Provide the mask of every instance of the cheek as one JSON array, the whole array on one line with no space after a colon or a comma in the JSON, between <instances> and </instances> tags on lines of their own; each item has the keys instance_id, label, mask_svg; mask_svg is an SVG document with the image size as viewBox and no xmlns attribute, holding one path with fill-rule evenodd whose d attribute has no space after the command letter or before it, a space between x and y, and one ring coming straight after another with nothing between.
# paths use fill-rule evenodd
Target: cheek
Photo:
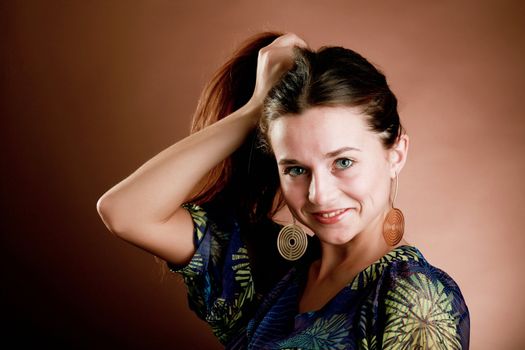
<instances>
[{"instance_id":1,"label":"cheek","mask_svg":"<svg viewBox=\"0 0 525 350\"><path fill-rule=\"evenodd\" d=\"M280 185L282 193L286 202L288 206L295 207L303 204L306 197L305 190L308 191L303 182L297 179L293 180L289 180L281 175L280 178Z\"/></svg>"},{"instance_id":2,"label":"cheek","mask_svg":"<svg viewBox=\"0 0 525 350\"><path fill-rule=\"evenodd\" d=\"M370 178L364 177L356 177L349 181L344 181L343 186L343 190L346 194L354 199L359 202L363 202L365 198L367 198L370 194L371 183Z\"/></svg>"},{"instance_id":3,"label":"cheek","mask_svg":"<svg viewBox=\"0 0 525 350\"><path fill-rule=\"evenodd\" d=\"M376 167L374 169L362 171L351 178L345 178L342 185L343 191L352 198L361 203L365 203L371 200L374 202L383 201L383 197L388 198L389 188L389 181L388 174L386 173L384 168Z\"/></svg>"}]
</instances>

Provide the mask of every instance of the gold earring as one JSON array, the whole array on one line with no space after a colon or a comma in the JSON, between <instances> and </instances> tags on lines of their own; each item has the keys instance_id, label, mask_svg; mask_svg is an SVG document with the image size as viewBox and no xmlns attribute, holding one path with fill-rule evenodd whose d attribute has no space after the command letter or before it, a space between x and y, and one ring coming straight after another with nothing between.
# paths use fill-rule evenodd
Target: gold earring
<instances>
[{"instance_id":1,"label":"gold earring","mask_svg":"<svg viewBox=\"0 0 525 350\"><path fill-rule=\"evenodd\" d=\"M392 201L392 207L387 214L383 226L383 236L387 244L391 246L394 246L400 242L403 236L404 232L404 217L402 211L399 209L394 207L394 203L397 196L398 184L398 177L396 172L395 181L395 188L394 197Z\"/></svg>"},{"instance_id":2,"label":"gold earring","mask_svg":"<svg viewBox=\"0 0 525 350\"><path fill-rule=\"evenodd\" d=\"M280 231L278 235L277 242L277 247L280 254L283 258L290 261L294 261L299 259L303 256L306 251L308 244L307 234L304 231L300 226L296 225L295 216L293 219L293 224L289 224L283 227Z\"/></svg>"}]
</instances>

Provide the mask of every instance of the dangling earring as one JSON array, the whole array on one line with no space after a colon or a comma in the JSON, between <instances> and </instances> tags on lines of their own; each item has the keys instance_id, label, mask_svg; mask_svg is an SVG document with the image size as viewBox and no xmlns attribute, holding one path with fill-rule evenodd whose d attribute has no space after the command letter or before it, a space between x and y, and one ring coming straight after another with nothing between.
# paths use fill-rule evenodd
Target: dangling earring
<instances>
[{"instance_id":1,"label":"dangling earring","mask_svg":"<svg viewBox=\"0 0 525 350\"><path fill-rule=\"evenodd\" d=\"M395 181L395 188L394 197L392 201L392 207L389 211L385 219L383 227L383 236L387 244L391 246L394 246L400 242L403 236L404 232L404 218L403 214L400 209L394 207L394 203L397 195L398 185L398 177L396 172Z\"/></svg>"},{"instance_id":2,"label":"dangling earring","mask_svg":"<svg viewBox=\"0 0 525 350\"><path fill-rule=\"evenodd\" d=\"M293 219L293 224L285 225L280 231L278 235L277 242L277 247L280 254L283 258L290 261L294 261L299 259L303 256L306 251L308 243L307 235L301 227L296 225L295 216Z\"/></svg>"}]
</instances>

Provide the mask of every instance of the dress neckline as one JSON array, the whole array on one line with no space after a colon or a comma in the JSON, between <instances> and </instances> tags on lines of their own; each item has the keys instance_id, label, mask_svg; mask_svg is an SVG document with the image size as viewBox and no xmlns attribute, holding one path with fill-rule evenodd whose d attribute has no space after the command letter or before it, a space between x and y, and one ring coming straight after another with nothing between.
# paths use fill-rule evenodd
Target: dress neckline
<instances>
[{"instance_id":1,"label":"dress neckline","mask_svg":"<svg viewBox=\"0 0 525 350\"><path fill-rule=\"evenodd\" d=\"M407 261L411 260L416 261L423 259L421 252L414 246L410 245L402 245L393 249L371 264L361 271L332 298L325 303L320 309L298 313L296 318L304 316L310 317L310 316L324 311L337 299L344 293L351 291L356 291L365 287L371 282L377 279L381 274L386 266L396 261ZM301 271L297 271L296 282L299 288L298 291L303 291L307 281L310 264L306 264L302 266ZM297 308L299 305L299 300L300 292L299 292L297 302Z\"/></svg>"}]
</instances>

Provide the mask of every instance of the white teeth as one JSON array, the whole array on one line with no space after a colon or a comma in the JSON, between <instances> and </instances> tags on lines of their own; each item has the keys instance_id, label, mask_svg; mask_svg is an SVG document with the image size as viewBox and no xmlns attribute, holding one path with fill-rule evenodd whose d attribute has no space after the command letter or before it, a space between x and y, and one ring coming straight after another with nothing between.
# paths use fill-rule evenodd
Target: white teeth
<instances>
[{"instance_id":1,"label":"white teeth","mask_svg":"<svg viewBox=\"0 0 525 350\"><path fill-rule=\"evenodd\" d=\"M326 218L330 218L335 216L345 211L345 209L341 209L333 212L325 213L321 214L322 217Z\"/></svg>"}]
</instances>

